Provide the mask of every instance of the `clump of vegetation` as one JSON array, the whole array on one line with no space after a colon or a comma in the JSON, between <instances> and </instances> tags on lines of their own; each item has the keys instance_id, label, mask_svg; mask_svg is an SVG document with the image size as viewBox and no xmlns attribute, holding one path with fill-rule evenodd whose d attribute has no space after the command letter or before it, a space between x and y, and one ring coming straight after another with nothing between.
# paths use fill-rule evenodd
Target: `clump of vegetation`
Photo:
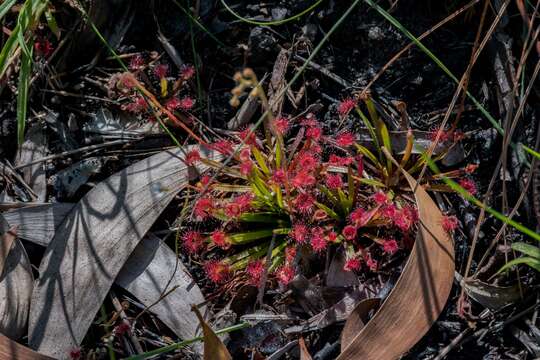
<instances>
[{"instance_id":1,"label":"clump of vegetation","mask_svg":"<svg viewBox=\"0 0 540 360\"><path fill-rule=\"evenodd\" d=\"M313 114L292 118L274 118L268 112L264 118L264 134L260 134L248 127L231 138L222 139L209 146L231 160L225 164L205 158L197 149L185 155L188 166L200 161L212 169L210 173L203 174L196 188L200 193L193 207L193 222L182 237L184 248L192 255L205 261L204 267L210 280L218 284L233 286L247 282L258 287L267 279L273 284L287 285L297 273L300 259L316 258L332 247L341 249L346 255L344 270L376 272L384 259L409 248L413 242L418 216L410 188L402 176L401 171L418 172L425 163L422 154L415 150L413 132L408 131L406 149L400 154L393 150L388 129L378 114L370 96L345 99L339 106L339 116L344 117L355 112L364 123L366 130L371 136L373 151L359 143L353 132L342 132L335 136L327 136ZM249 96L258 97L266 108L268 104L264 92L252 70L248 69L235 75L238 85L233 91L232 105L239 106L239 97L249 90ZM458 223L455 217L447 217L443 225L449 231L453 231ZM461 176L463 170L446 174L454 177ZM425 182L437 182L437 178L427 176ZM439 184L438 190L449 190ZM201 232L194 228L205 228Z\"/></svg>"},{"instance_id":2,"label":"clump of vegetation","mask_svg":"<svg viewBox=\"0 0 540 360\"><path fill-rule=\"evenodd\" d=\"M195 73L194 67L190 65L185 65L179 72L177 76L173 76L172 72L167 64L160 62L156 56L149 55L148 58L141 54L137 54L131 58L129 65L130 72L120 73L113 74L109 81L109 96L120 101L122 110L153 120L154 115L150 108L151 102L144 97L140 89L147 89L153 94L159 94L159 102L163 104L166 109L171 112L180 112L184 113L194 108L195 102L194 98L191 96L188 83Z\"/></svg>"}]
</instances>

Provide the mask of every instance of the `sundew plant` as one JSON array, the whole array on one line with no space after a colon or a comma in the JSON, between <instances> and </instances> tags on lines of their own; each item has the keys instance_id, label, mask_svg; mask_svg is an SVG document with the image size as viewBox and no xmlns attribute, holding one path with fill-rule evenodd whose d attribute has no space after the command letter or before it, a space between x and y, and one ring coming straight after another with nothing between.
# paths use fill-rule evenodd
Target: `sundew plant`
<instances>
[{"instance_id":1,"label":"sundew plant","mask_svg":"<svg viewBox=\"0 0 540 360\"><path fill-rule=\"evenodd\" d=\"M326 135L315 115L311 114L295 118L266 116L261 134L249 127L228 139L222 139L210 145L213 150L233 159L226 165L203 157L199 151L193 150L186 155L185 161L189 166L201 162L210 167L209 173L203 174L196 188L199 193L193 207L193 221L182 236L183 245L187 252L203 261L208 278L217 284L235 285L247 282L258 287L266 280L272 285L287 285L298 272L301 260L321 258L330 248L345 252L344 270L358 272L377 272L382 260L412 246L417 226L418 216L411 189L401 175L401 171L418 172L424 163L422 155L414 151L414 139L410 130L407 134L406 149L399 154L393 152L388 129L378 115L373 102L369 96L345 99L338 107L339 117L356 115L372 138L371 150L357 142L355 134L345 131L333 136ZM232 105L239 106L239 97L248 91L250 96L259 97L263 106L267 108L266 97L252 70L234 75L238 85L233 91ZM457 226L457 218L450 216L445 218L443 226L450 232ZM457 170L446 174L454 177L461 176L466 171ZM436 182L437 178L427 176L426 181Z\"/></svg>"}]
</instances>

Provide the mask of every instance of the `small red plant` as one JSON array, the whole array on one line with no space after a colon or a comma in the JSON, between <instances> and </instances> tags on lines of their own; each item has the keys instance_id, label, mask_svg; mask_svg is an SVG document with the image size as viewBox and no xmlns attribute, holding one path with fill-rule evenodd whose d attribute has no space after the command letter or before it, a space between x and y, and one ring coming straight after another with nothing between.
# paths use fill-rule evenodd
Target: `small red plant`
<instances>
[{"instance_id":1,"label":"small red plant","mask_svg":"<svg viewBox=\"0 0 540 360\"><path fill-rule=\"evenodd\" d=\"M394 239L383 240L383 251L386 253L391 255L397 252L399 248L397 241Z\"/></svg>"},{"instance_id":2,"label":"small red plant","mask_svg":"<svg viewBox=\"0 0 540 360\"><path fill-rule=\"evenodd\" d=\"M180 73L180 77L185 81L191 79L195 74L195 68L191 65L185 65L181 68Z\"/></svg>"},{"instance_id":3,"label":"small red plant","mask_svg":"<svg viewBox=\"0 0 540 360\"><path fill-rule=\"evenodd\" d=\"M361 267L361 262L359 258L354 257L352 258L347 259L344 265L344 270L349 271L356 271L360 269Z\"/></svg>"},{"instance_id":4,"label":"small red plant","mask_svg":"<svg viewBox=\"0 0 540 360\"><path fill-rule=\"evenodd\" d=\"M210 260L204 265L206 273L211 281L218 284L222 283L230 277L230 269L228 265L224 263L217 260Z\"/></svg>"},{"instance_id":5,"label":"small red plant","mask_svg":"<svg viewBox=\"0 0 540 360\"><path fill-rule=\"evenodd\" d=\"M158 79L162 79L166 77L168 73L169 69L168 65L164 64L159 64L154 67L154 74Z\"/></svg>"},{"instance_id":6,"label":"small red plant","mask_svg":"<svg viewBox=\"0 0 540 360\"><path fill-rule=\"evenodd\" d=\"M185 165L191 166L195 164L197 162L201 160L201 156L199 151L194 149L194 150L189 151L186 155L184 162L187 164Z\"/></svg>"},{"instance_id":7,"label":"small red plant","mask_svg":"<svg viewBox=\"0 0 540 360\"><path fill-rule=\"evenodd\" d=\"M442 227L448 232L453 232L458 226L458 220L456 216L444 216L442 220Z\"/></svg>"},{"instance_id":8,"label":"small red plant","mask_svg":"<svg viewBox=\"0 0 540 360\"><path fill-rule=\"evenodd\" d=\"M113 329L115 330L113 331L116 336L121 336L128 333L130 330L130 325L127 323L123 321Z\"/></svg>"},{"instance_id":9,"label":"small red plant","mask_svg":"<svg viewBox=\"0 0 540 360\"><path fill-rule=\"evenodd\" d=\"M246 274L248 275L249 279L249 283L255 286L260 286L262 281L265 270L265 262L261 259L250 262L247 266L246 269Z\"/></svg>"},{"instance_id":10,"label":"small red plant","mask_svg":"<svg viewBox=\"0 0 540 360\"><path fill-rule=\"evenodd\" d=\"M210 238L213 244L225 250L229 248L231 244L227 236L224 232L220 230L216 230L211 234Z\"/></svg>"},{"instance_id":11,"label":"small red plant","mask_svg":"<svg viewBox=\"0 0 540 360\"><path fill-rule=\"evenodd\" d=\"M286 118L282 117L274 120L274 125L279 134L282 135L282 136L286 134L289 129L290 123L290 121Z\"/></svg>"},{"instance_id":12,"label":"small red plant","mask_svg":"<svg viewBox=\"0 0 540 360\"><path fill-rule=\"evenodd\" d=\"M291 281L294 277L296 272L295 271L294 267L290 265L285 265L283 266L277 270L276 275L278 282L283 286L287 286Z\"/></svg>"},{"instance_id":13,"label":"small red plant","mask_svg":"<svg viewBox=\"0 0 540 360\"><path fill-rule=\"evenodd\" d=\"M350 111L354 109L356 107L357 103L354 99L350 98L347 98L342 101L338 106L338 112L340 116L344 116L348 115Z\"/></svg>"},{"instance_id":14,"label":"small red plant","mask_svg":"<svg viewBox=\"0 0 540 360\"><path fill-rule=\"evenodd\" d=\"M466 178L459 180L458 184L465 190L473 196L477 194L477 189L476 184L473 180Z\"/></svg>"},{"instance_id":15,"label":"small red plant","mask_svg":"<svg viewBox=\"0 0 540 360\"><path fill-rule=\"evenodd\" d=\"M129 72L113 74L110 79L108 88L110 97L115 98L122 103L121 109L145 118L150 121L156 121L156 115L161 115L189 132L189 128L179 119L180 115L174 113L177 111L185 112L193 111L196 101L193 97L189 96L190 89L187 81L193 76L195 69L191 66L182 67L178 79L171 78L169 65L165 63L152 64L146 60L144 54L137 54L130 57ZM148 90L153 88L158 88L160 99ZM195 134L194 138L203 143ZM154 80L158 81L157 87Z\"/></svg>"},{"instance_id":16,"label":"small red plant","mask_svg":"<svg viewBox=\"0 0 540 360\"><path fill-rule=\"evenodd\" d=\"M328 250L338 248L346 254L344 269L359 272L363 263L369 271L377 272L386 259L410 247L418 220L418 212L395 163L401 163L402 168L417 172L423 163L422 157L412 153L413 145L412 132L407 133L407 145L404 153L393 153L387 130L375 114L375 106L366 98L366 103L371 117L380 122L372 129L382 129L374 141L383 143L387 151L376 154L358 142L353 132L344 132L335 137L326 135L313 113L296 119L293 126L287 117L273 119L270 114L265 123L264 137L258 138L256 132L249 128L214 142L209 148L230 158L230 163L223 165L202 157L190 155L187 159L189 163L200 162L219 172L215 182L211 184L203 177L206 190L194 204L194 221L206 221L203 225L209 227L202 239L191 234L184 242L189 253L202 254L214 259L206 263L205 268L209 279L218 284L230 279L247 279L252 285L259 286L262 274L267 272L269 283L285 286L304 268L299 263L323 258ZM238 105L240 96L249 88L253 88L249 96L259 96L264 105L265 99L253 73L245 72L234 76L239 85L233 91L233 102ZM354 109L361 112L356 100L349 98L339 105L340 115L345 116ZM425 175L431 181L438 180Z\"/></svg>"},{"instance_id":17,"label":"small red plant","mask_svg":"<svg viewBox=\"0 0 540 360\"><path fill-rule=\"evenodd\" d=\"M345 148L353 145L356 141L355 137L352 133L348 132L346 132L337 136L336 141L337 145Z\"/></svg>"},{"instance_id":18,"label":"small red plant","mask_svg":"<svg viewBox=\"0 0 540 360\"><path fill-rule=\"evenodd\" d=\"M141 69L145 66L145 61L143 56L139 54L137 54L130 59L129 69L132 71L137 71Z\"/></svg>"},{"instance_id":19,"label":"small red plant","mask_svg":"<svg viewBox=\"0 0 540 360\"><path fill-rule=\"evenodd\" d=\"M346 225L343 230L343 235L345 239L351 241L355 239L356 237L357 229L355 226L351 225Z\"/></svg>"},{"instance_id":20,"label":"small red plant","mask_svg":"<svg viewBox=\"0 0 540 360\"><path fill-rule=\"evenodd\" d=\"M82 357L82 351L80 347L76 347L72 349L71 349L69 353L69 355L70 359L75 360L81 359Z\"/></svg>"},{"instance_id":21,"label":"small red plant","mask_svg":"<svg viewBox=\"0 0 540 360\"><path fill-rule=\"evenodd\" d=\"M37 40L34 44L34 49L37 55L47 58L51 55L54 50L54 48L52 44L48 39L44 38L45 39Z\"/></svg>"},{"instance_id":22,"label":"small red plant","mask_svg":"<svg viewBox=\"0 0 540 360\"><path fill-rule=\"evenodd\" d=\"M204 238L199 232L195 231L187 231L182 237L183 245L184 247L189 253L194 254L199 253L204 247Z\"/></svg>"}]
</instances>

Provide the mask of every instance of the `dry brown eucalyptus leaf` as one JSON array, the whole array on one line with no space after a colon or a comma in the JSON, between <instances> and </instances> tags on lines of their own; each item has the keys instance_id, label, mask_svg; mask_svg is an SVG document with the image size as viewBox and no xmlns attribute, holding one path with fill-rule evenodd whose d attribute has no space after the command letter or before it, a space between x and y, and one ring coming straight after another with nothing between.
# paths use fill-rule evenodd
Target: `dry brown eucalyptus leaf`
<instances>
[{"instance_id":1,"label":"dry brown eucalyptus leaf","mask_svg":"<svg viewBox=\"0 0 540 360\"><path fill-rule=\"evenodd\" d=\"M441 225L443 216L440 210L423 188L407 173L403 172L411 188L415 190L415 197L419 214L419 233L409 258L395 286L378 311L373 317L352 340L350 344L342 352L336 360L392 360L398 358L412 347L429 329L443 309L451 289L454 273L454 251L452 239L444 230Z\"/></svg>"},{"instance_id":2,"label":"dry brown eucalyptus leaf","mask_svg":"<svg viewBox=\"0 0 540 360\"><path fill-rule=\"evenodd\" d=\"M356 335L359 333L369 320L368 317L369 312L378 308L380 304L380 299L377 298L363 299L354 309L349 316L345 324L341 334L341 352L348 347Z\"/></svg>"},{"instance_id":3,"label":"dry brown eucalyptus leaf","mask_svg":"<svg viewBox=\"0 0 540 360\"><path fill-rule=\"evenodd\" d=\"M309 352L305 343L304 339L301 337L299 340L300 356L300 360L312 360L312 357Z\"/></svg>"},{"instance_id":4,"label":"dry brown eucalyptus leaf","mask_svg":"<svg viewBox=\"0 0 540 360\"><path fill-rule=\"evenodd\" d=\"M195 313L198 319L203 331L204 343L204 360L232 360L232 357L226 347L220 339L215 333L210 326L206 323L197 307L194 306L192 309Z\"/></svg>"}]
</instances>

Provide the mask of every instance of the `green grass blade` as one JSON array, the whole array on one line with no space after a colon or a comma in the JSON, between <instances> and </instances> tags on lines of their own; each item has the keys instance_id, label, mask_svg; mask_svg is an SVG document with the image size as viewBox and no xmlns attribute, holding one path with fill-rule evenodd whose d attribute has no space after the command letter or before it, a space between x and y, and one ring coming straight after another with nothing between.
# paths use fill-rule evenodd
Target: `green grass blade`
<instances>
[{"instance_id":1,"label":"green grass blade","mask_svg":"<svg viewBox=\"0 0 540 360\"><path fill-rule=\"evenodd\" d=\"M176 343L159 348L145 353L132 356L125 360L143 360L152 357L179 349L183 348L191 344L197 342L202 341L205 339L201 336L192 339L186 340ZM215 331L216 335L224 334L240 330L246 328L250 327L250 323L241 323L219 330Z\"/></svg>"},{"instance_id":2,"label":"green grass blade","mask_svg":"<svg viewBox=\"0 0 540 360\"><path fill-rule=\"evenodd\" d=\"M32 66L32 51L29 55L24 52L21 55L21 64L19 76L17 100L17 137L19 146L24 142L24 136L27 113L28 99L29 86ZM30 48L32 49L32 45Z\"/></svg>"},{"instance_id":3,"label":"green grass blade","mask_svg":"<svg viewBox=\"0 0 540 360\"><path fill-rule=\"evenodd\" d=\"M256 258L256 260L268 252L268 247L270 246L270 242L268 241L262 244L251 246L245 250L230 256L222 260L224 263L229 265L236 264L241 260L248 258L251 259ZM234 270L239 270L238 268Z\"/></svg>"},{"instance_id":4,"label":"green grass blade","mask_svg":"<svg viewBox=\"0 0 540 360\"><path fill-rule=\"evenodd\" d=\"M357 178L357 179L360 183L364 184L378 188L386 188L386 185L385 185L381 182L377 180L364 178Z\"/></svg>"},{"instance_id":5,"label":"green grass blade","mask_svg":"<svg viewBox=\"0 0 540 360\"><path fill-rule=\"evenodd\" d=\"M239 233L228 235L228 237L232 244L238 245L247 243L251 242L255 240L271 237L273 234L274 229L266 229L262 230L253 231L249 232Z\"/></svg>"},{"instance_id":6,"label":"green grass blade","mask_svg":"<svg viewBox=\"0 0 540 360\"><path fill-rule=\"evenodd\" d=\"M1 4L0 5L0 20L7 14L12 7L16 4L17 0L6 0Z\"/></svg>"},{"instance_id":7,"label":"green grass blade","mask_svg":"<svg viewBox=\"0 0 540 360\"><path fill-rule=\"evenodd\" d=\"M386 11L371 0L364 0L368 5L374 9L412 41L417 46L444 72L457 84L459 84L459 80L437 56L432 52L417 38L411 33L396 19ZM497 121L475 97L467 90L465 93L468 98L472 101L475 106L500 134L500 135L504 135L504 130L500 124ZM510 142L511 147L515 149L519 146L528 153L540 159L540 154L524 144L518 143Z\"/></svg>"},{"instance_id":8,"label":"green grass blade","mask_svg":"<svg viewBox=\"0 0 540 360\"><path fill-rule=\"evenodd\" d=\"M540 272L540 259L529 257L520 257L509 262L502 267L496 274L496 275L508 270L509 269L513 266L520 264L525 264L534 269Z\"/></svg>"},{"instance_id":9,"label":"green grass blade","mask_svg":"<svg viewBox=\"0 0 540 360\"><path fill-rule=\"evenodd\" d=\"M229 7L225 0L221 0L222 4L228 12L238 19L242 21L253 25L264 26L280 25L297 19L310 12L318 6L324 0L319 0L309 7L301 12L288 18L280 20L263 22L261 21L257 21L245 18L236 13L231 7Z\"/></svg>"},{"instance_id":10,"label":"green grass blade","mask_svg":"<svg viewBox=\"0 0 540 360\"><path fill-rule=\"evenodd\" d=\"M17 35L20 30L20 26L16 25L11 34L6 41L0 52L0 79L4 76L10 62L10 58L15 51L17 47L18 43L17 41L18 35Z\"/></svg>"},{"instance_id":11,"label":"green grass blade","mask_svg":"<svg viewBox=\"0 0 540 360\"><path fill-rule=\"evenodd\" d=\"M513 227L517 230L530 237L540 242L540 234L513 220L492 208L486 205L468 192L458 184L451 179L445 176L442 176L442 180L454 191L459 194L472 203L478 207L483 209L490 214L499 220ZM440 171L437 166L433 160L428 158L424 155L429 167L434 173L442 175Z\"/></svg>"},{"instance_id":12,"label":"green grass blade","mask_svg":"<svg viewBox=\"0 0 540 360\"><path fill-rule=\"evenodd\" d=\"M364 124L367 128L369 132L374 146L377 151L379 156L379 160L382 161L383 154L382 153L380 149L380 146L378 138L375 129L373 125L367 116L362 112L358 106L355 109L357 113L360 117Z\"/></svg>"},{"instance_id":13,"label":"green grass blade","mask_svg":"<svg viewBox=\"0 0 540 360\"><path fill-rule=\"evenodd\" d=\"M251 151L264 174L266 175L270 175L270 171L263 156L259 150L255 147L252 147Z\"/></svg>"},{"instance_id":14,"label":"green grass blade","mask_svg":"<svg viewBox=\"0 0 540 360\"><path fill-rule=\"evenodd\" d=\"M341 219L341 217L334 211L325 205L321 203L317 202L315 202L316 206L320 209L324 211L328 216L336 220L340 221Z\"/></svg>"},{"instance_id":15,"label":"green grass blade","mask_svg":"<svg viewBox=\"0 0 540 360\"><path fill-rule=\"evenodd\" d=\"M381 126L380 131L380 135L384 146L392 155L392 146L390 137L387 126L383 123ZM391 159L387 158L387 171L389 175L390 177L392 173L392 163Z\"/></svg>"},{"instance_id":16,"label":"green grass blade","mask_svg":"<svg viewBox=\"0 0 540 360\"><path fill-rule=\"evenodd\" d=\"M276 169L282 168L281 167L281 166L283 155L281 144L281 141L276 141L275 148L275 161Z\"/></svg>"},{"instance_id":17,"label":"green grass blade","mask_svg":"<svg viewBox=\"0 0 540 360\"><path fill-rule=\"evenodd\" d=\"M382 167L380 162L379 161L371 151L362 145L356 144L355 145L356 147L358 152L367 157L376 167L380 168Z\"/></svg>"},{"instance_id":18,"label":"green grass blade","mask_svg":"<svg viewBox=\"0 0 540 360\"><path fill-rule=\"evenodd\" d=\"M191 41L191 50L193 58L193 63L195 70L197 88L198 102L202 102L204 98L203 95L202 90L201 75L199 71L200 67L199 60L197 53L195 41L195 35L193 29L193 21L191 16L189 19L190 43ZM188 0L188 6L190 3Z\"/></svg>"},{"instance_id":19,"label":"green grass blade","mask_svg":"<svg viewBox=\"0 0 540 360\"><path fill-rule=\"evenodd\" d=\"M60 39L60 30L57 23L56 18L55 18L51 8L49 6L45 12L45 16L48 26L51 31L55 36L58 39Z\"/></svg>"},{"instance_id":20,"label":"green grass blade","mask_svg":"<svg viewBox=\"0 0 540 360\"><path fill-rule=\"evenodd\" d=\"M278 218L275 213L271 212L260 212L258 213L244 213L238 217L238 221L244 222L263 223L278 223L281 219Z\"/></svg>"},{"instance_id":21,"label":"green grass blade","mask_svg":"<svg viewBox=\"0 0 540 360\"><path fill-rule=\"evenodd\" d=\"M173 0L173 1L177 7L179 7L181 11L185 13L195 25L196 25L212 39L223 48L224 48L228 47L222 42L212 33L196 18L191 14L191 12L184 8L177 0Z\"/></svg>"},{"instance_id":22,"label":"green grass blade","mask_svg":"<svg viewBox=\"0 0 540 360\"><path fill-rule=\"evenodd\" d=\"M511 248L531 257L535 258L540 260L540 248L537 247L529 244L518 242L520 243L513 243Z\"/></svg>"}]
</instances>

